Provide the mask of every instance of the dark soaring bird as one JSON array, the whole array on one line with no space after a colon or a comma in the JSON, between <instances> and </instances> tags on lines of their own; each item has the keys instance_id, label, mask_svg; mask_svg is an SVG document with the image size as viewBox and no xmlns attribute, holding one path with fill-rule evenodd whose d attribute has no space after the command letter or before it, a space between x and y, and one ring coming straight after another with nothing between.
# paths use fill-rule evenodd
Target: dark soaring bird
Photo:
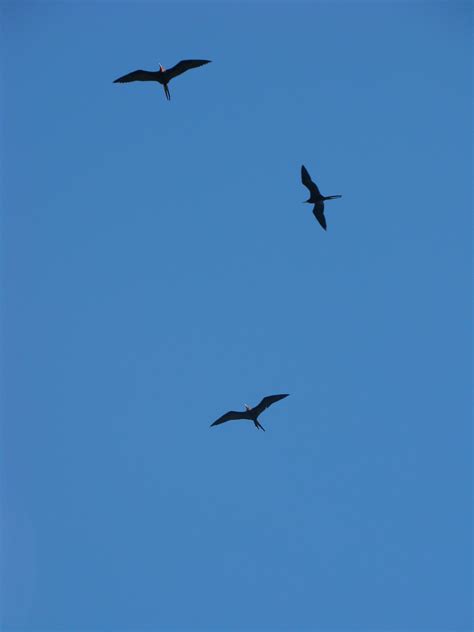
<instances>
[{"instance_id":1,"label":"dark soaring bird","mask_svg":"<svg viewBox=\"0 0 474 632\"><path fill-rule=\"evenodd\" d=\"M168 84L170 80L190 69L199 67L206 64L210 63L210 60L182 60L171 68L167 70L160 65L160 70L156 71L136 70L121 77L115 80L114 83L126 83L136 81L156 81L163 85L166 98L170 101L170 93L168 88Z\"/></svg>"},{"instance_id":2,"label":"dark soaring bird","mask_svg":"<svg viewBox=\"0 0 474 632\"><path fill-rule=\"evenodd\" d=\"M303 164L301 170L301 178L303 185L309 189L310 193L310 198L304 202L314 204L313 214L324 230L327 228L326 220L324 214L324 201L343 197L341 195L323 196L320 192L316 184L312 181L310 176Z\"/></svg>"},{"instance_id":3,"label":"dark soaring bird","mask_svg":"<svg viewBox=\"0 0 474 632\"><path fill-rule=\"evenodd\" d=\"M218 425L231 420L236 420L243 419L252 421L257 429L265 430L258 421L258 417L261 413L275 402L287 397L289 394L278 394L264 397L258 405L253 408L245 405L246 410L241 412L239 411L230 411L224 414L211 424L211 427Z\"/></svg>"}]
</instances>

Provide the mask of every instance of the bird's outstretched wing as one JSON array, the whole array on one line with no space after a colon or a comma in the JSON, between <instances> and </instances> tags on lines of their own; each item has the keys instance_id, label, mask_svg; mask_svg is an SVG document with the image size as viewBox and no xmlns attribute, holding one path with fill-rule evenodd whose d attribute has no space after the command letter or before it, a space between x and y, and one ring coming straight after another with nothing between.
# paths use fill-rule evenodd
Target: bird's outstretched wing
<instances>
[{"instance_id":1,"label":"bird's outstretched wing","mask_svg":"<svg viewBox=\"0 0 474 632\"><path fill-rule=\"evenodd\" d=\"M114 79L114 83L124 83L136 81L150 81L155 79L156 73L150 71L142 70L136 70L129 73L115 80Z\"/></svg>"},{"instance_id":2,"label":"bird's outstretched wing","mask_svg":"<svg viewBox=\"0 0 474 632\"><path fill-rule=\"evenodd\" d=\"M326 219L324 213L324 203L325 202L321 201L316 203L313 209L313 213L315 217L324 230L328 229L327 228L327 226Z\"/></svg>"},{"instance_id":3,"label":"bird's outstretched wing","mask_svg":"<svg viewBox=\"0 0 474 632\"><path fill-rule=\"evenodd\" d=\"M259 415L266 409L274 403L288 396L288 394L278 394L264 397L258 405L254 407L251 412Z\"/></svg>"},{"instance_id":4,"label":"bird's outstretched wing","mask_svg":"<svg viewBox=\"0 0 474 632\"><path fill-rule=\"evenodd\" d=\"M249 417L246 417L246 412L230 411L220 417L214 422L211 425L211 427L214 426L224 423L231 420L246 419Z\"/></svg>"},{"instance_id":5,"label":"bird's outstretched wing","mask_svg":"<svg viewBox=\"0 0 474 632\"><path fill-rule=\"evenodd\" d=\"M316 184L312 180L306 168L302 164L301 171L301 176L302 184L308 188L311 194L315 193L318 197L322 197L320 192Z\"/></svg>"},{"instance_id":6,"label":"bird's outstretched wing","mask_svg":"<svg viewBox=\"0 0 474 632\"><path fill-rule=\"evenodd\" d=\"M165 71L169 80L185 72L190 69L199 67L206 64L210 63L210 60L182 60L176 64L176 65Z\"/></svg>"}]
</instances>

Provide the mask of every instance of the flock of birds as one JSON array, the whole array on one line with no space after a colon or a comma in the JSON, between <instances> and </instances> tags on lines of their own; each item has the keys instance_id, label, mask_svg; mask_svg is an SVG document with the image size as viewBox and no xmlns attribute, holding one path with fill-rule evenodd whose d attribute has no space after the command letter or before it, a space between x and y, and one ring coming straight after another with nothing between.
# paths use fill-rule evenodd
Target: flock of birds
<instances>
[{"instance_id":1,"label":"flock of birds","mask_svg":"<svg viewBox=\"0 0 474 632\"><path fill-rule=\"evenodd\" d=\"M211 60L183 60L167 70L160 63L158 71L136 70L131 72L116 79L113 83L128 83L136 81L155 81L162 84L167 101L171 99L168 83L175 77L191 69L208 64ZM211 424L211 427L233 420L245 420L252 421L257 429L265 430L258 420L259 415L274 403L288 396L288 394L277 394L264 397L259 404L252 408L245 404L245 411L228 411ZM304 165L301 166L301 180L303 185L309 189L310 197L305 202L314 205L313 214L323 229L328 229L324 212L324 201L343 197L339 195L323 196L320 192L318 187L313 181Z\"/></svg>"}]
</instances>

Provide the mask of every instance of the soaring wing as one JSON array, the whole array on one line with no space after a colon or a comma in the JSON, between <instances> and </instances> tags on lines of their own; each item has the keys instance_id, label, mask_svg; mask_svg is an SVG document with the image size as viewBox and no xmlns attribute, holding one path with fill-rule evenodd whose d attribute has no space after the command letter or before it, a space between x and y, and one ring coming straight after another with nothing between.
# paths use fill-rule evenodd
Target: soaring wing
<instances>
[{"instance_id":1,"label":"soaring wing","mask_svg":"<svg viewBox=\"0 0 474 632\"><path fill-rule=\"evenodd\" d=\"M306 168L302 164L301 171L301 178L303 185L307 187L312 195L314 192L318 197L322 197L320 192L316 184L312 180Z\"/></svg>"},{"instance_id":2,"label":"soaring wing","mask_svg":"<svg viewBox=\"0 0 474 632\"><path fill-rule=\"evenodd\" d=\"M288 394L278 394L264 397L258 405L254 407L251 412L259 415L266 409L274 403L288 396Z\"/></svg>"},{"instance_id":3,"label":"soaring wing","mask_svg":"<svg viewBox=\"0 0 474 632\"><path fill-rule=\"evenodd\" d=\"M115 80L114 79L114 83L124 83L136 81L150 81L155 79L156 72L141 70L136 70L121 77Z\"/></svg>"},{"instance_id":4,"label":"soaring wing","mask_svg":"<svg viewBox=\"0 0 474 632\"><path fill-rule=\"evenodd\" d=\"M313 213L315 217L324 230L328 229L327 228L327 225L324 213L324 203L325 202L321 201L316 203L313 209Z\"/></svg>"},{"instance_id":5,"label":"soaring wing","mask_svg":"<svg viewBox=\"0 0 474 632\"><path fill-rule=\"evenodd\" d=\"M211 427L214 426L224 423L231 420L246 419L247 419L246 412L230 411L220 417L214 422L211 425Z\"/></svg>"},{"instance_id":6,"label":"soaring wing","mask_svg":"<svg viewBox=\"0 0 474 632\"><path fill-rule=\"evenodd\" d=\"M190 69L199 67L206 64L210 63L210 60L182 60L176 64L176 65L165 71L169 79L169 80L185 72Z\"/></svg>"}]
</instances>

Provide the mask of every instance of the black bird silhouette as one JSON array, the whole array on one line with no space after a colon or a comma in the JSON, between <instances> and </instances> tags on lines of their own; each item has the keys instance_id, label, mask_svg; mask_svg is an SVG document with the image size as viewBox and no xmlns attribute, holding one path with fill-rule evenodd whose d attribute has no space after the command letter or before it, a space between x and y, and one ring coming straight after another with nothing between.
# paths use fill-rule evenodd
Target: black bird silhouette
<instances>
[{"instance_id":1,"label":"black bird silhouette","mask_svg":"<svg viewBox=\"0 0 474 632\"><path fill-rule=\"evenodd\" d=\"M170 100L170 94L168 86L169 81L175 77L185 72L190 69L199 67L206 64L210 63L210 60L182 60L171 68L167 70L160 65L160 70L156 71L136 70L125 75L115 80L114 83L126 83L136 81L156 81L163 85L166 98Z\"/></svg>"},{"instance_id":2,"label":"black bird silhouette","mask_svg":"<svg viewBox=\"0 0 474 632\"><path fill-rule=\"evenodd\" d=\"M252 421L257 429L265 430L258 421L258 417L261 413L275 402L287 397L289 394L278 394L264 397L258 405L252 408L246 405L245 404L246 411L230 411L224 414L211 424L211 427L218 425L231 420L236 420L243 419Z\"/></svg>"},{"instance_id":3,"label":"black bird silhouette","mask_svg":"<svg viewBox=\"0 0 474 632\"><path fill-rule=\"evenodd\" d=\"M324 230L327 228L326 220L324 214L324 201L343 197L341 195L323 196L320 192L316 184L312 180L306 168L302 164L301 171L301 178L303 185L309 189L310 193L310 198L304 202L314 204L313 214Z\"/></svg>"}]
</instances>

